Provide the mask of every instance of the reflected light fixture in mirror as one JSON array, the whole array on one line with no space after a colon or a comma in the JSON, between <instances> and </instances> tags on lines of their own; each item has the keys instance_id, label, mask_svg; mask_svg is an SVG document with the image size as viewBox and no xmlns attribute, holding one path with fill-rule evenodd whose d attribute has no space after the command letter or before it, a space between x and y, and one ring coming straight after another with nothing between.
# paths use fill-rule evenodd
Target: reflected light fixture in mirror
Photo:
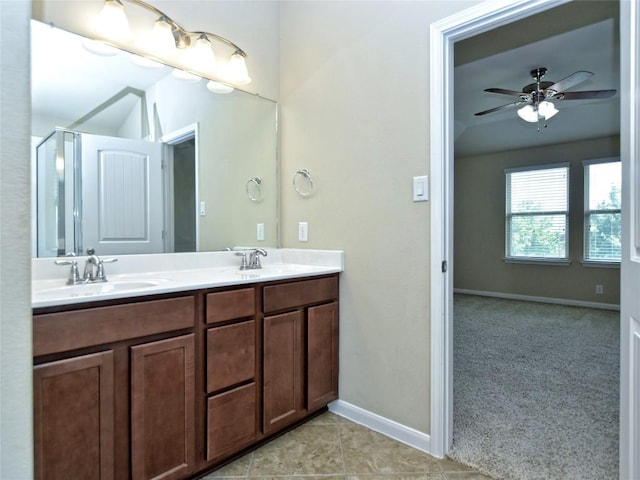
<instances>
[{"instance_id":1,"label":"reflected light fixture in mirror","mask_svg":"<svg viewBox=\"0 0 640 480\"><path fill-rule=\"evenodd\" d=\"M239 47L228 39L210 32L198 31L190 31L185 29L159 9L141 0L105 0L103 8L98 19L97 31L105 40L122 41L131 38L131 32L123 1L133 4L154 14L156 18L150 36L151 42L147 42L148 54L154 57L164 58L173 54L178 51L183 62L198 71L210 72L213 68L216 62L212 41L231 48L232 54L228 61L227 70L221 72L222 79L237 84L244 85L251 82L246 63L246 53Z\"/></svg>"},{"instance_id":2,"label":"reflected light fixture in mirror","mask_svg":"<svg viewBox=\"0 0 640 480\"><path fill-rule=\"evenodd\" d=\"M213 93L224 94L230 93L234 91L234 88L230 86L217 82L213 81L209 81L206 86L207 89Z\"/></svg>"}]
</instances>

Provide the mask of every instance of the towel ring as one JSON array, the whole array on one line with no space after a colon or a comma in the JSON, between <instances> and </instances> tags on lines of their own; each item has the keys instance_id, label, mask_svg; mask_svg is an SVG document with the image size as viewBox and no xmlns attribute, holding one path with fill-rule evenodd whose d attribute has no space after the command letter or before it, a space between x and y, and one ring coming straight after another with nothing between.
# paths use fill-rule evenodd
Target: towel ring
<instances>
[{"instance_id":1,"label":"towel ring","mask_svg":"<svg viewBox=\"0 0 640 480\"><path fill-rule=\"evenodd\" d=\"M313 194L314 190L314 184L308 169L298 169L293 176L293 185L296 192L303 197L308 197ZM299 176L305 179L307 184L308 184L306 188L300 188L298 181Z\"/></svg>"},{"instance_id":2,"label":"towel ring","mask_svg":"<svg viewBox=\"0 0 640 480\"><path fill-rule=\"evenodd\" d=\"M262 199L262 192L261 185L262 181L260 177L253 177L249 178L246 184L246 193L250 200L254 202L260 202Z\"/></svg>"}]
</instances>

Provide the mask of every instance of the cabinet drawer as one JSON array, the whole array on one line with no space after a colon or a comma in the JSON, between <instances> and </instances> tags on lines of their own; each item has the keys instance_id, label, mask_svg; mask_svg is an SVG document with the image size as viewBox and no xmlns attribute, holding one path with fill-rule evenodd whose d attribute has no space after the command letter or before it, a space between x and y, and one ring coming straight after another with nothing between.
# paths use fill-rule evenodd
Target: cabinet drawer
<instances>
[{"instance_id":1,"label":"cabinet drawer","mask_svg":"<svg viewBox=\"0 0 640 480\"><path fill-rule=\"evenodd\" d=\"M71 350L181 329L195 327L195 301L193 296L146 301L143 302L40 315L35 316L33 322L33 355L37 356Z\"/></svg>"},{"instance_id":2,"label":"cabinet drawer","mask_svg":"<svg viewBox=\"0 0 640 480\"><path fill-rule=\"evenodd\" d=\"M255 321L252 320L236 324L211 328L207 332L207 392L209 393L255 378Z\"/></svg>"},{"instance_id":3,"label":"cabinet drawer","mask_svg":"<svg viewBox=\"0 0 640 480\"><path fill-rule=\"evenodd\" d=\"M256 407L256 387L255 382L207 399L207 461L217 460L235 453L245 446L253 442L257 434Z\"/></svg>"},{"instance_id":4,"label":"cabinet drawer","mask_svg":"<svg viewBox=\"0 0 640 480\"><path fill-rule=\"evenodd\" d=\"M206 322L209 324L246 317L255 316L255 291L252 287L244 289L234 290L211 293L207 295Z\"/></svg>"},{"instance_id":5,"label":"cabinet drawer","mask_svg":"<svg viewBox=\"0 0 640 480\"><path fill-rule=\"evenodd\" d=\"M271 312L314 303L336 299L338 296L338 280L336 276L332 277L300 281L269 286L264 287L263 294L264 309L265 313Z\"/></svg>"}]
</instances>

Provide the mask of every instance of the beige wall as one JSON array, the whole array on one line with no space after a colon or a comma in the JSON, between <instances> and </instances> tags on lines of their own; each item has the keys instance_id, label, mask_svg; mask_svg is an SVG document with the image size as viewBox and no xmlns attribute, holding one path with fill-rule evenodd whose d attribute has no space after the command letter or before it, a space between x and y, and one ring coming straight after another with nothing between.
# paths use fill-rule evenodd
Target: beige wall
<instances>
[{"instance_id":1,"label":"beige wall","mask_svg":"<svg viewBox=\"0 0 640 480\"><path fill-rule=\"evenodd\" d=\"M29 29L30 3L25 0L0 3L0 256L0 463L0 479L30 479L33 467L32 432L32 390L30 268L30 246L28 240L30 227L29 192L30 178L29 53Z\"/></svg>"},{"instance_id":2,"label":"beige wall","mask_svg":"<svg viewBox=\"0 0 640 480\"><path fill-rule=\"evenodd\" d=\"M619 136L523 150L511 151L455 159L455 173L454 284L455 288L492 292L548 297L598 303L619 304L620 288L620 268L602 268L586 267L581 264L583 249L583 160L619 156ZM572 261L570 266L529 265L505 263L505 168L556 163L570 161L569 255ZM595 295L595 284L603 285L605 294Z\"/></svg>"},{"instance_id":3,"label":"beige wall","mask_svg":"<svg viewBox=\"0 0 640 480\"><path fill-rule=\"evenodd\" d=\"M429 203L412 203L412 176L429 173L429 24L480 2L444 1L402 2L292 2L281 3L282 201L282 235L284 247L344 249L346 263L341 286L340 399L428 434L430 427L429 366ZM297 168L309 168L318 189L314 197L302 198L293 191L290 179ZM309 242L297 241L298 221L309 221Z\"/></svg>"},{"instance_id":4,"label":"beige wall","mask_svg":"<svg viewBox=\"0 0 640 480\"><path fill-rule=\"evenodd\" d=\"M175 132L197 123L199 132L198 202L206 201L206 216L198 216L196 220L199 225L199 251L219 250L239 245L277 246L277 163L276 104L269 100L238 91L223 95L213 94L206 89L203 82L187 84L168 76L156 83L148 93L148 106L152 118L156 104L158 117L155 122L162 131L156 132L156 138ZM262 179L263 201L253 203L246 194L247 179L258 176ZM265 223L265 240L258 242L256 238L256 223Z\"/></svg>"}]
</instances>

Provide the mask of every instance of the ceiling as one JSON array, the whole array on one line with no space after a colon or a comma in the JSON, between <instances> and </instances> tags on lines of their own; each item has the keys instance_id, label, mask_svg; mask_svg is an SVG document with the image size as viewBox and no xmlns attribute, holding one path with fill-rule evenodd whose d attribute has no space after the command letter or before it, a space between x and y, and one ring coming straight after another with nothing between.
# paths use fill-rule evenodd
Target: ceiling
<instances>
[{"instance_id":1,"label":"ceiling","mask_svg":"<svg viewBox=\"0 0 640 480\"><path fill-rule=\"evenodd\" d=\"M577 1L528 18L517 25L512 24L455 44L455 57L463 62L454 69L455 155L465 156L554 144L618 134L620 127L619 112L619 47L616 2L593 2ZM567 100L554 102L559 113L548 121L546 129L541 122L539 132L536 124L523 121L516 114L517 108L510 108L477 117L474 113L516 101L517 97L484 92L486 88L495 87L518 91L534 81L528 72L537 67L546 67L548 71L544 80L556 82L579 70L587 70L595 74L591 79L568 90L572 91L610 89L618 90L613 98L601 100Z\"/></svg>"},{"instance_id":2,"label":"ceiling","mask_svg":"<svg viewBox=\"0 0 640 480\"><path fill-rule=\"evenodd\" d=\"M586 1L578 0L456 43L454 81L455 149L457 157L575 141L619 133L619 93L611 99L562 101L554 102L560 113L549 120L547 128L523 121L516 114L516 107L477 117L473 113L513 102L517 98L484 92L485 88L496 87L519 91L533 80L529 73L534 68L545 67L549 70L543 80L556 82L578 70L587 70L595 74L590 80L569 90L619 89L619 48L616 1ZM122 90L120 67L124 66L134 75L125 84L143 91L172 70L166 67L160 69L136 68L127 54L105 57L97 56L82 48L76 36L38 22L32 22L33 33L32 56L33 73L32 88L34 115L50 118L58 126L68 126ZM131 95L93 117L92 122L102 122L111 127L118 124L138 99Z\"/></svg>"},{"instance_id":3,"label":"ceiling","mask_svg":"<svg viewBox=\"0 0 640 480\"><path fill-rule=\"evenodd\" d=\"M158 64L158 68L137 67L132 61L136 56L113 49L113 56L102 56L91 53L83 46L83 38L73 34L37 21L32 21L31 63L32 67L32 115L47 119L49 124L61 127L68 127L102 104L104 108L84 123L83 126L91 125L105 129L117 129L140 98L134 95L128 95L114 102L114 98L123 88L128 87L143 91L171 72L170 68ZM126 78L122 75L127 72Z\"/></svg>"}]
</instances>

